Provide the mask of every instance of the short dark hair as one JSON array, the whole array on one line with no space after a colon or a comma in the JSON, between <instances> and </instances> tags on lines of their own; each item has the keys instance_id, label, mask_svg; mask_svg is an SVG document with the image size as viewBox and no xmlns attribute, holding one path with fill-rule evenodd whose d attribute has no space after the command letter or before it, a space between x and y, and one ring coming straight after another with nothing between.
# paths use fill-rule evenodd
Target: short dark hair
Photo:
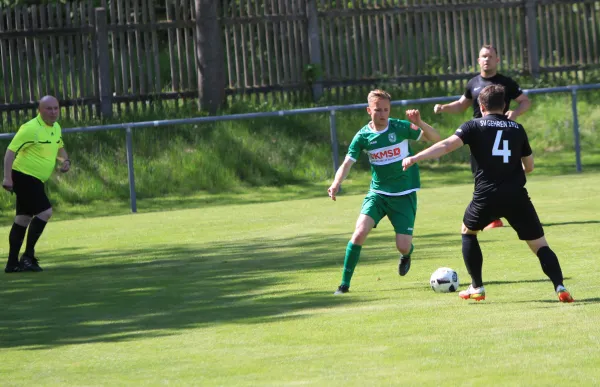
<instances>
[{"instance_id":1,"label":"short dark hair","mask_svg":"<svg viewBox=\"0 0 600 387\"><path fill-rule=\"evenodd\" d=\"M498 52L496 48L496 47L491 44L485 44L481 46L480 50L485 48L486 49L494 51L495 55L498 56Z\"/></svg>"},{"instance_id":2,"label":"short dark hair","mask_svg":"<svg viewBox=\"0 0 600 387\"><path fill-rule=\"evenodd\" d=\"M489 85L484 88L480 93L478 97L478 101L480 106L484 106L486 111L504 110L506 104L505 99L505 88L501 85Z\"/></svg>"}]
</instances>

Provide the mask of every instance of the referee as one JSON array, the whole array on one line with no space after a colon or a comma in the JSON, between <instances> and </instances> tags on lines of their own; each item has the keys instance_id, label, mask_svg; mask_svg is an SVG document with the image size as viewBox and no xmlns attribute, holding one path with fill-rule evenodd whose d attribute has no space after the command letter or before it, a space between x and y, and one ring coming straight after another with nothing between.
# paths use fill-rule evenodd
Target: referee
<instances>
[{"instance_id":1,"label":"referee","mask_svg":"<svg viewBox=\"0 0 600 387\"><path fill-rule=\"evenodd\" d=\"M38 115L32 120L22 125L9 145L4 158L4 177L2 185L5 190L16 194L16 216L9 235L9 256L5 269L5 273L28 271L38 272L42 270L35 255L35 246L52 214L52 207L45 191L45 183L50 177L55 167L57 158L62 162L60 171L65 172L69 171L71 164L64 147L60 125L56 122L60 111L58 100L52 96L44 96L39 102ZM27 231L27 238L25 251L19 263L18 256Z\"/></svg>"},{"instance_id":2,"label":"referee","mask_svg":"<svg viewBox=\"0 0 600 387\"><path fill-rule=\"evenodd\" d=\"M464 95L457 101L447 104L435 104L434 109L435 114L446 113L463 113L471 104L473 107L473 118L481 118L482 114L478 99L479 94L486 86L493 85L500 85L504 87L505 91L505 105L503 112L508 119L515 121L517 117L526 112L531 107L531 102L525 93L524 94L517 82L511 78L498 73L497 68L500 60L496 48L491 45L483 45L480 50L478 59L478 63L480 67L480 74L469 80ZM489 224L486 229L503 226L502 220L496 219ZM511 100L515 100L519 106L514 110L509 110Z\"/></svg>"}]
</instances>

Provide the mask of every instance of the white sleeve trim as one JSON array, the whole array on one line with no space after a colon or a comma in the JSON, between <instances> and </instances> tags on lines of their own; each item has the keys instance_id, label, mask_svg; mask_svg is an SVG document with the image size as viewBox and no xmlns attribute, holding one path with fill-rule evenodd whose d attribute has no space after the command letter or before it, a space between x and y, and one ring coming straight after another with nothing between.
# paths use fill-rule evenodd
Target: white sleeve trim
<instances>
[{"instance_id":1,"label":"white sleeve trim","mask_svg":"<svg viewBox=\"0 0 600 387\"><path fill-rule=\"evenodd\" d=\"M423 129L420 128L420 132L419 136L416 141L420 141L422 137L424 132Z\"/></svg>"}]
</instances>

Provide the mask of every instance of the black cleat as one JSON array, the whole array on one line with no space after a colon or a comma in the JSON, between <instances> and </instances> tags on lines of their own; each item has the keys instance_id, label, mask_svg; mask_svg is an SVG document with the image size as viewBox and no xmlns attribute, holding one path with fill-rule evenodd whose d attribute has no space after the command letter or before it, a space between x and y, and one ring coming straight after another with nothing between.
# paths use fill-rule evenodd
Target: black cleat
<instances>
[{"instance_id":1,"label":"black cleat","mask_svg":"<svg viewBox=\"0 0 600 387\"><path fill-rule=\"evenodd\" d=\"M7 264L4 271L6 272L4 273L12 273L21 272L22 270L21 266L20 265L17 260L17 262L12 263L14 262L7 263Z\"/></svg>"},{"instance_id":2,"label":"black cleat","mask_svg":"<svg viewBox=\"0 0 600 387\"><path fill-rule=\"evenodd\" d=\"M345 285L340 285L336 291L335 290L334 295L338 295L342 294L350 292L349 291L349 286Z\"/></svg>"},{"instance_id":3,"label":"black cleat","mask_svg":"<svg viewBox=\"0 0 600 387\"><path fill-rule=\"evenodd\" d=\"M38 262L40 262L35 257L31 257L24 254L23 254L21 258L21 267L22 271L27 271L40 272L44 270L39 266Z\"/></svg>"},{"instance_id":4,"label":"black cleat","mask_svg":"<svg viewBox=\"0 0 600 387\"><path fill-rule=\"evenodd\" d=\"M398 267L398 272L400 276L405 276L408 272L410 269L411 264L411 260L410 256L404 256L400 258L400 259Z\"/></svg>"}]
</instances>

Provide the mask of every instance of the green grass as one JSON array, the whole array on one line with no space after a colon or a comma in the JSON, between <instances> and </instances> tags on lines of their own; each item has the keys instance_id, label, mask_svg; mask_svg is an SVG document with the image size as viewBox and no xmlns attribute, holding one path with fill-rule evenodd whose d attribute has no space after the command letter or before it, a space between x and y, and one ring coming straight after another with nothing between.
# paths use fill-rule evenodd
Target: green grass
<instances>
[{"instance_id":1,"label":"green grass","mask_svg":"<svg viewBox=\"0 0 600 387\"><path fill-rule=\"evenodd\" d=\"M560 258L567 285L578 302L560 305L536 258L509 228L495 229L479 236L484 256L484 274L488 299L480 303L461 301L456 294L434 294L428 287L429 274L442 265L456 269L464 286L468 277L462 261L459 228L462 215L471 193L471 184L440 185L420 191L413 266L408 276L399 278L392 226L386 220L369 236L353 280L351 293L341 297L331 295L340 281L344 247L351 233L366 186L357 180L348 183L338 202L330 202L318 184L318 198L248 204L251 200L184 210L51 222L37 248L45 272L3 275L0 284L2 311L0 318L0 385L298 385L471 385L555 385L594 385L600 383L599 324L600 290L594 269L598 263L597 230L600 223L600 174L544 176L533 174L528 185L551 245ZM294 198L296 188L289 188L283 196ZM6 244L1 244L0 255L6 256ZM2 227L0 235L8 235L9 227Z\"/></svg>"},{"instance_id":2,"label":"green grass","mask_svg":"<svg viewBox=\"0 0 600 387\"><path fill-rule=\"evenodd\" d=\"M326 114L305 115L218 123L208 125L185 125L169 128L134 129L134 154L136 189L141 207L154 208L156 203L180 204L180 208L189 208L188 202L200 204L230 202L256 202L265 190L274 193L267 196L274 200L282 188L284 197L295 197L284 192L305 193L304 198L312 197L313 186L327 185L333 175L328 118ZM129 195L124 132L120 131L66 134L65 141L73 163L71 172L65 175L55 174L49 184L48 193L56 207L90 216L97 214L120 214L119 209L127 208ZM527 129L539 168L537 173L549 175L575 172L570 96L562 94L532 96L534 106L521 120ZM600 110L596 102L600 92L580 92L579 107L583 171L600 171L600 132L597 126ZM431 178L441 183L467 182L469 176L454 173L467 169L469 151L466 147L439 160L423 163L423 168L442 172ZM340 160L344 156L355 132L369 120L364 111L337 113ZM469 111L462 115L433 115L431 104L417 105L426 120L438 128L444 137L450 135L463 122L469 118ZM176 111L168 111L123 118L126 121L161 119L169 117L189 117L195 115L191 105ZM255 105L244 103L232 105L225 113L248 111L268 111L280 108L289 109L302 106L283 103L275 106L264 102ZM0 208L5 219L13 211L14 203L10 195L1 194ZM369 162L363 156L350 176L368 176ZM395 98L413 98L422 96L396 90ZM64 127L92 124L97 122L63 122ZM403 117L403 108L396 107L393 116ZM420 150L424 145L416 142L413 149ZM0 148L5 149L8 141L0 141ZM433 95L439 95L438 91L429 91Z\"/></svg>"}]
</instances>

